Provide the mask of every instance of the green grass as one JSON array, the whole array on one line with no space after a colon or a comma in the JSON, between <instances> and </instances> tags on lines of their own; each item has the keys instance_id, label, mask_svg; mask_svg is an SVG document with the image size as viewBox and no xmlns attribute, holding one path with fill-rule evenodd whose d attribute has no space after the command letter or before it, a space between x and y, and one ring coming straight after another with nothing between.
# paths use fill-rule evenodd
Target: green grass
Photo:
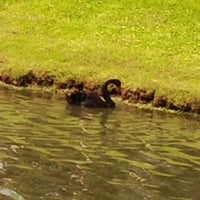
<instances>
[{"instance_id":1,"label":"green grass","mask_svg":"<svg viewBox=\"0 0 200 200\"><path fill-rule=\"evenodd\" d=\"M125 87L135 88L138 87L145 87L151 89L156 89L157 94L166 94L171 98L178 100L182 100L188 98L200 98L200 14L200 0L194 0L80 0L0 0L0 19L1 23L0 34L0 71L5 71L10 73L14 76L18 76L23 74L32 68L35 72L46 70L56 75L62 80L64 80L70 77L89 80L95 82L102 82L109 78L117 78L121 79Z\"/></svg>"}]
</instances>

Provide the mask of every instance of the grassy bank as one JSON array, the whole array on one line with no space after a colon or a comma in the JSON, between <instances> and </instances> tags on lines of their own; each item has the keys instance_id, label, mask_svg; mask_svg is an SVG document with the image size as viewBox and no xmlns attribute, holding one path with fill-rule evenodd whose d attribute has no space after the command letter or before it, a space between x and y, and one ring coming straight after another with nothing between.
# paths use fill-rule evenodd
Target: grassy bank
<instances>
[{"instance_id":1,"label":"grassy bank","mask_svg":"<svg viewBox=\"0 0 200 200\"><path fill-rule=\"evenodd\" d=\"M200 99L200 35L200 27L199 23L200 19L200 5L199 0L131 0L104 0L100 1L84 0L70 0L66 1L62 0L31 0L27 1L23 0L0 0L0 19L1 23L0 34L0 72L5 71L16 77L23 74L32 69L36 72L41 70L50 71L62 80L71 77L90 80L94 82L102 82L106 79L111 78L117 78L121 79L125 87L145 87L149 89L156 89L157 94L165 94L176 101L182 101L191 97Z\"/></svg>"}]
</instances>

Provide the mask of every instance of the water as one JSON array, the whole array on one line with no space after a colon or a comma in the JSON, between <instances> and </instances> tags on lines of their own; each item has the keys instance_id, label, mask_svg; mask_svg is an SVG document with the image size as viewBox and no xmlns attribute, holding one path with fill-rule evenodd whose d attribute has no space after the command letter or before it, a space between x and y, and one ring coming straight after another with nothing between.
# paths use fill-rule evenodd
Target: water
<instances>
[{"instance_id":1,"label":"water","mask_svg":"<svg viewBox=\"0 0 200 200\"><path fill-rule=\"evenodd\" d=\"M0 200L41 200L105 200L109 199L120 200L200 200L200 119L189 116L181 116L153 111L145 111L119 104L115 110L98 110L67 106L66 102L48 94L42 94L25 91L19 92L0 90Z\"/></svg>"}]
</instances>

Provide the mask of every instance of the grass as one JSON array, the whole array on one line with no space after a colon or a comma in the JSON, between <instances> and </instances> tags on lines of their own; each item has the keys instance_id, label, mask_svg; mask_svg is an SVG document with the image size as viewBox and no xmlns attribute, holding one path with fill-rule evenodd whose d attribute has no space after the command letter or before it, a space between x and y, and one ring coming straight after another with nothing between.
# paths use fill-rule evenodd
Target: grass
<instances>
[{"instance_id":1,"label":"grass","mask_svg":"<svg viewBox=\"0 0 200 200\"><path fill-rule=\"evenodd\" d=\"M14 76L19 76L31 69L35 71L48 71L56 75L61 80L72 78L84 79L95 82L102 82L107 79L112 77L121 79L125 87L135 88L138 87L144 87L150 89L156 89L157 94L165 94L176 101L182 101L189 98L196 98L200 99L200 45L200 4L199 0L108 0L99 0L95 1L89 0L41 0L5 0L0 0L0 19L1 23L0 36L0 71L4 71Z\"/></svg>"}]
</instances>

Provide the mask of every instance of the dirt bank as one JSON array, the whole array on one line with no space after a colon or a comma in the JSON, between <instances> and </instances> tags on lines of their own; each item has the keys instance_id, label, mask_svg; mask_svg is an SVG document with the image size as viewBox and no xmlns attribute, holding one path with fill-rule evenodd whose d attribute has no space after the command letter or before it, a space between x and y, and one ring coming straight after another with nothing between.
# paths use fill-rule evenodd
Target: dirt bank
<instances>
[{"instance_id":1,"label":"dirt bank","mask_svg":"<svg viewBox=\"0 0 200 200\"><path fill-rule=\"evenodd\" d=\"M93 91L97 92L101 95L100 89L100 85L96 85L92 83L85 81L81 81L73 79L66 80L65 82L62 82L57 79L56 76L50 74L46 72L42 72L38 74L34 73L33 71L29 71L28 73L18 78L14 78L4 73L0 73L0 81L6 84L15 86L16 87L30 87L34 86L41 87L54 87L56 92L64 94L67 93L72 93L75 87L76 90L83 90L87 93ZM164 95L162 96L157 96L155 91L149 91L143 88L130 89L122 88L121 93L116 95L122 98L122 100L130 102L134 104L149 104L154 107L158 107L184 112L200 114L200 100L193 100L189 99L184 103L180 105L175 104L172 100L171 102L168 97ZM115 95L115 88L111 88L110 91L111 94Z\"/></svg>"}]
</instances>

